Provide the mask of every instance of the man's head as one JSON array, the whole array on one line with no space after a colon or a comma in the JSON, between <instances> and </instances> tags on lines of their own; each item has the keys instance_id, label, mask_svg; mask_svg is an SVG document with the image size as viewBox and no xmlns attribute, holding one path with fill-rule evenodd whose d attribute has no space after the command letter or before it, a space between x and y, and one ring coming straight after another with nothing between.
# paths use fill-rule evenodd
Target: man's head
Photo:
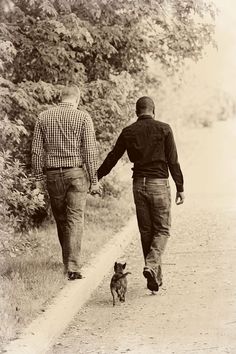
<instances>
[{"instance_id":1,"label":"man's head","mask_svg":"<svg viewBox=\"0 0 236 354\"><path fill-rule=\"evenodd\" d=\"M150 97L146 96L142 96L144 97L139 98L136 103L136 113L139 118L142 115L149 115L154 116L155 114L155 105L153 101Z\"/></svg>"},{"instance_id":2,"label":"man's head","mask_svg":"<svg viewBox=\"0 0 236 354\"><path fill-rule=\"evenodd\" d=\"M75 85L71 85L63 88L61 94L61 98L62 102L68 102L73 104L77 107L79 103L80 99L80 92L79 88Z\"/></svg>"}]
</instances>

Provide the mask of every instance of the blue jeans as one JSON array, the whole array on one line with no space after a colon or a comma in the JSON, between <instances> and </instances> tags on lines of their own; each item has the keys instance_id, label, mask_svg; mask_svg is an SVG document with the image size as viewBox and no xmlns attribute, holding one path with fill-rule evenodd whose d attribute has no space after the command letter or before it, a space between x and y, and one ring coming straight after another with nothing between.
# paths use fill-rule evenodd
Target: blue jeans
<instances>
[{"instance_id":1,"label":"blue jeans","mask_svg":"<svg viewBox=\"0 0 236 354\"><path fill-rule=\"evenodd\" d=\"M65 271L75 272L79 270L79 264L81 247L81 243L84 227L84 215L86 200L89 184L87 175L84 169L79 167L72 168L55 170L47 170L47 186L50 198L51 206L57 227L58 236L62 250L62 255Z\"/></svg>"},{"instance_id":2,"label":"blue jeans","mask_svg":"<svg viewBox=\"0 0 236 354\"><path fill-rule=\"evenodd\" d=\"M171 220L171 196L169 183L167 179L146 178L141 177L139 178L135 178L133 182L133 192L139 229L141 236L141 240L144 258L145 262L145 266L153 270L154 273L159 284L162 283L162 263L161 258L166 246L170 234Z\"/></svg>"}]
</instances>

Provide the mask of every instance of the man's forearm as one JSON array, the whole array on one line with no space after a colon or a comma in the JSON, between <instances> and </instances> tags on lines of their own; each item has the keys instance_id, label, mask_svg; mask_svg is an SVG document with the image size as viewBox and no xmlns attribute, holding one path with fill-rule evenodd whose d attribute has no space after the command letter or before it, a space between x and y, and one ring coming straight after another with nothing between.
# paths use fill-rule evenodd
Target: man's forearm
<instances>
[{"instance_id":1,"label":"man's forearm","mask_svg":"<svg viewBox=\"0 0 236 354\"><path fill-rule=\"evenodd\" d=\"M86 167L89 177L91 186L92 185L96 185L98 183L97 170L97 165L96 163L92 163L86 162Z\"/></svg>"},{"instance_id":2,"label":"man's forearm","mask_svg":"<svg viewBox=\"0 0 236 354\"><path fill-rule=\"evenodd\" d=\"M183 192L184 189L183 184L184 184L183 175L178 161L178 157L176 145L174 139L173 133L171 127L169 127L169 131L166 137L165 144L165 148L167 161L170 172L173 179L176 185L177 192Z\"/></svg>"},{"instance_id":3,"label":"man's forearm","mask_svg":"<svg viewBox=\"0 0 236 354\"><path fill-rule=\"evenodd\" d=\"M174 164L169 164L169 169L172 177L175 183L177 191L179 192L183 192L184 190L184 182L183 175L180 166L179 162Z\"/></svg>"},{"instance_id":4,"label":"man's forearm","mask_svg":"<svg viewBox=\"0 0 236 354\"><path fill-rule=\"evenodd\" d=\"M97 172L98 178L99 180L103 177L110 173L110 172L117 163L120 157L120 156L115 153L114 150L108 154L106 158L102 164L99 168Z\"/></svg>"},{"instance_id":5,"label":"man's forearm","mask_svg":"<svg viewBox=\"0 0 236 354\"><path fill-rule=\"evenodd\" d=\"M120 158L121 158L124 153L126 149L126 146L123 137L122 133L121 133L117 140L117 141L112 151L108 154L106 158L98 170L98 179L100 179L108 174L116 164Z\"/></svg>"},{"instance_id":6,"label":"man's forearm","mask_svg":"<svg viewBox=\"0 0 236 354\"><path fill-rule=\"evenodd\" d=\"M43 180L43 167L44 165L43 160L43 156L33 153L32 156L32 171L36 179L36 180L40 181Z\"/></svg>"},{"instance_id":7,"label":"man's forearm","mask_svg":"<svg viewBox=\"0 0 236 354\"><path fill-rule=\"evenodd\" d=\"M99 180L103 177L107 175L115 165L117 161L116 160L113 155L111 151L107 156L103 163L102 164L99 168L97 172L98 178Z\"/></svg>"}]
</instances>

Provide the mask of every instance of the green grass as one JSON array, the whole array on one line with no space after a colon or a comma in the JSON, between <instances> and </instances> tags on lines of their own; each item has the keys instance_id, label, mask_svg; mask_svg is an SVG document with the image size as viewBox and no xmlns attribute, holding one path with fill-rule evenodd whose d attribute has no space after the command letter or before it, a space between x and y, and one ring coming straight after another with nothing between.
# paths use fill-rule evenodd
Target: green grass
<instances>
[{"instance_id":1,"label":"green grass","mask_svg":"<svg viewBox=\"0 0 236 354\"><path fill-rule=\"evenodd\" d=\"M7 255L1 258L0 265L0 316L1 320L0 333L0 349L11 339L16 337L22 329L26 325L41 312L45 310L46 306L67 282L63 274L63 267L61 261L61 251L57 237L54 222L43 226L41 230L32 230L29 235L32 240L33 248L29 247L22 253L14 257ZM102 198L88 196L85 221L85 233L82 242L81 264L82 266L89 262L104 245L128 220L133 213L133 207L131 191L127 188L122 194L122 198L118 199L111 197Z\"/></svg>"}]
</instances>

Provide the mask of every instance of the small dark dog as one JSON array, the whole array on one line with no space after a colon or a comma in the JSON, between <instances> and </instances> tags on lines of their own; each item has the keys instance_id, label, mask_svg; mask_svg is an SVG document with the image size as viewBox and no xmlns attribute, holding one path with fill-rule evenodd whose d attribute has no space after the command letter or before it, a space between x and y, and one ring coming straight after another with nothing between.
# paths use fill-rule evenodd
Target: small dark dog
<instances>
[{"instance_id":1,"label":"small dark dog","mask_svg":"<svg viewBox=\"0 0 236 354\"><path fill-rule=\"evenodd\" d=\"M125 302L125 296L127 289L127 280L126 276L132 273L128 272L124 273L124 270L126 266L126 263L123 264L115 262L114 267L115 274L112 277L110 285L111 292L113 299L113 306L115 306L115 294L117 293L119 301L121 302Z\"/></svg>"}]
</instances>

